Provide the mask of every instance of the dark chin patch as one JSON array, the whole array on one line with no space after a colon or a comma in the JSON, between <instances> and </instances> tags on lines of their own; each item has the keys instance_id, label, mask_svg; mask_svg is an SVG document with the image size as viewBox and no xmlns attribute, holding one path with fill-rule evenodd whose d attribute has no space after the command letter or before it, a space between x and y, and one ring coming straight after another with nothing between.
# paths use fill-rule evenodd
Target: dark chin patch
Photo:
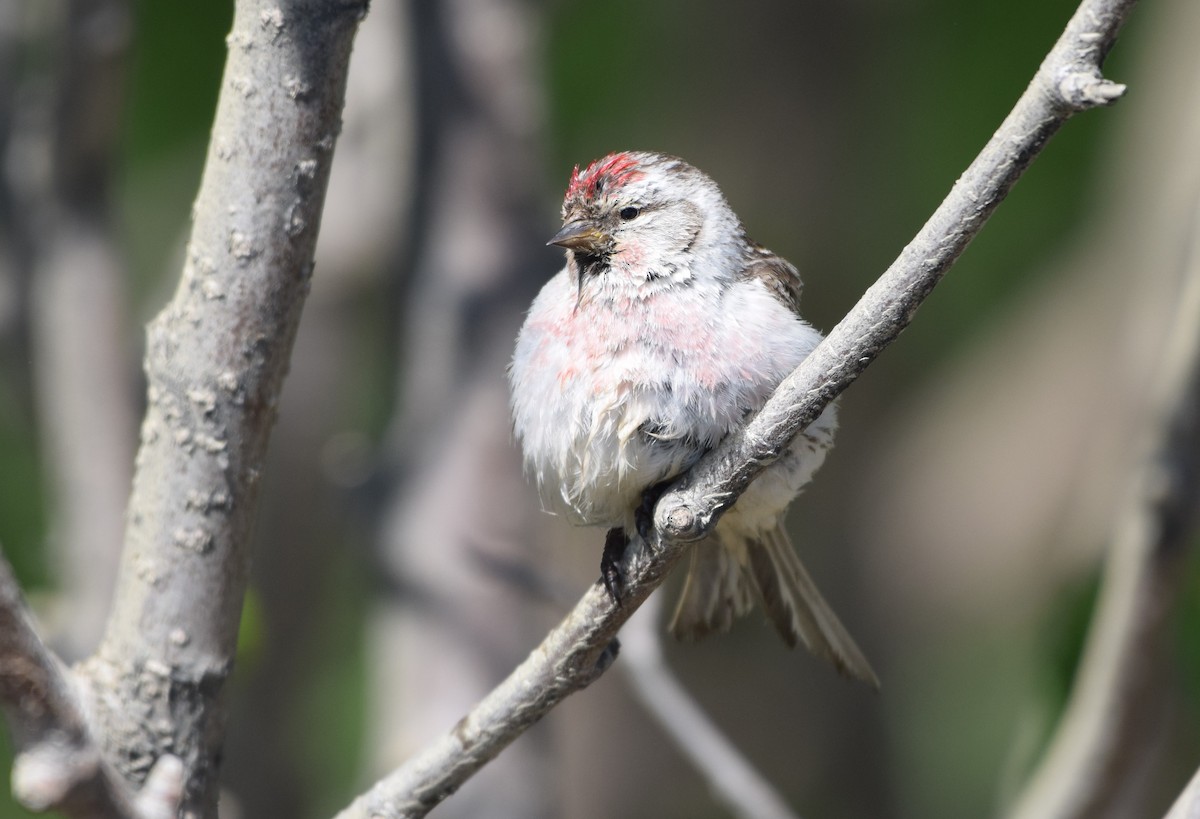
<instances>
[{"instance_id":1,"label":"dark chin patch","mask_svg":"<svg viewBox=\"0 0 1200 819\"><path fill-rule=\"evenodd\" d=\"M610 263L609 255L603 253L595 254L572 250L578 273L576 280L577 293L576 310L583 304L585 285L586 281L607 271Z\"/></svg>"},{"instance_id":2,"label":"dark chin patch","mask_svg":"<svg viewBox=\"0 0 1200 819\"><path fill-rule=\"evenodd\" d=\"M594 254L574 251L575 260L582 278L587 278L602 273L609 267L610 259L607 254Z\"/></svg>"}]
</instances>

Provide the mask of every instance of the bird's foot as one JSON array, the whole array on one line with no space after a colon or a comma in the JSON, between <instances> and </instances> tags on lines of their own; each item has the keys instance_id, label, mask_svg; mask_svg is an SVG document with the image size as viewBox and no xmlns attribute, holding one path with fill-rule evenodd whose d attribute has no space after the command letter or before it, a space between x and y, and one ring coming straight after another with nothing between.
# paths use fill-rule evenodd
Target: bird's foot
<instances>
[{"instance_id":1,"label":"bird's foot","mask_svg":"<svg viewBox=\"0 0 1200 819\"><path fill-rule=\"evenodd\" d=\"M597 676L601 674L608 669L617 658L620 650L620 644L618 638L614 637L598 657L595 667L595 672Z\"/></svg>"},{"instance_id":2,"label":"bird's foot","mask_svg":"<svg viewBox=\"0 0 1200 819\"><path fill-rule=\"evenodd\" d=\"M668 487L670 481L663 481L648 488L643 492L640 503L635 512L635 522L638 534L645 542L649 543L649 536L654 526L654 510L657 503Z\"/></svg>"}]
</instances>

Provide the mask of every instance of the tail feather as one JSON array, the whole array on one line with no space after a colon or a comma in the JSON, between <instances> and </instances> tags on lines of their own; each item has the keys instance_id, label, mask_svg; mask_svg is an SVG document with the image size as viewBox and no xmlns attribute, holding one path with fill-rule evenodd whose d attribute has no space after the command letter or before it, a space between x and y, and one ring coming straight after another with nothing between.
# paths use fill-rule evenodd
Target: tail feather
<instances>
[{"instance_id":1,"label":"tail feather","mask_svg":"<svg viewBox=\"0 0 1200 819\"><path fill-rule=\"evenodd\" d=\"M682 640L696 640L715 632L727 632L735 617L745 615L752 606L752 596L745 578L734 556L720 544L715 536L711 536L692 546L688 575L669 629L674 638Z\"/></svg>"},{"instance_id":2,"label":"tail feather","mask_svg":"<svg viewBox=\"0 0 1200 819\"><path fill-rule=\"evenodd\" d=\"M778 527L759 539L746 541L747 570L761 598L765 612L783 639L792 647L800 639L812 653L829 661L842 673L855 677L878 689L879 680L863 653L825 600L801 562L782 527Z\"/></svg>"},{"instance_id":3,"label":"tail feather","mask_svg":"<svg viewBox=\"0 0 1200 819\"><path fill-rule=\"evenodd\" d=\"M711 633L728 631L734 618L749 612L753 596L757 596L767 616L786 643L793 648L800 640L816 655L827 660L840 672L879 688L878 678L858 646L821 595L780 526L759 538L733 541L729 534L719 532L693 546L687 579L670 626L671 633L678 639L698 639Z\"/></svg>"}]
</instances>

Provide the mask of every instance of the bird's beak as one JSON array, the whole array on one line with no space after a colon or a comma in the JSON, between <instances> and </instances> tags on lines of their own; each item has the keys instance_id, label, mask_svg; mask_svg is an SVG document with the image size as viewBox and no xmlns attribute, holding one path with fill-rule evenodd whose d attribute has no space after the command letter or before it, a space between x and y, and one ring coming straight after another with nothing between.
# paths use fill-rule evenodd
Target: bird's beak
<instances>
[{"instance_id":1,"label":"bird's beak","mask_svg":"<svg viewBox=\"0 0 1200 819\"><path fill-rule=\"evenodd\" d=\"M592 222L584 220L567 222L547 243L590 254L597 254L611 242L611 236L597 228Z\"/></svg>"}]
</instances>

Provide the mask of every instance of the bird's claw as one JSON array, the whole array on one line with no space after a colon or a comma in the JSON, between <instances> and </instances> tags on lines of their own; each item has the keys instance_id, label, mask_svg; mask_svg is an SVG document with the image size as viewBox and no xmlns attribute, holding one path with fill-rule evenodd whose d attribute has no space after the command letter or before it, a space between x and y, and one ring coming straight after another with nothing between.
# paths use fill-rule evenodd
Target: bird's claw
<instances>
[{"instance_id":1,"label":"bird's claw","mask_svg":"<svg viewBox=\"0 0 1200 819\"><path fill-rule=\"evenodd\" d=\"M602 583L615 604L620 605L625 580L620 566L629 543L629 539L622 528L613 528L608 531L606 538L600 566Z\"/></svg>"},{"instance_id":2,"label":"bird's claw","mask_svg":"<svg viewBox=\"0 0 1200 819\"><path fill-rule=\"evenodd\" d=\"M668 483L664 481L649 487L643 492L640 503L635 512L635 522L637 531L642 540L648 544L650 540L650 534L654 527L654 510L658 501L667 489Z\"/></svg>"}]
</instances>

